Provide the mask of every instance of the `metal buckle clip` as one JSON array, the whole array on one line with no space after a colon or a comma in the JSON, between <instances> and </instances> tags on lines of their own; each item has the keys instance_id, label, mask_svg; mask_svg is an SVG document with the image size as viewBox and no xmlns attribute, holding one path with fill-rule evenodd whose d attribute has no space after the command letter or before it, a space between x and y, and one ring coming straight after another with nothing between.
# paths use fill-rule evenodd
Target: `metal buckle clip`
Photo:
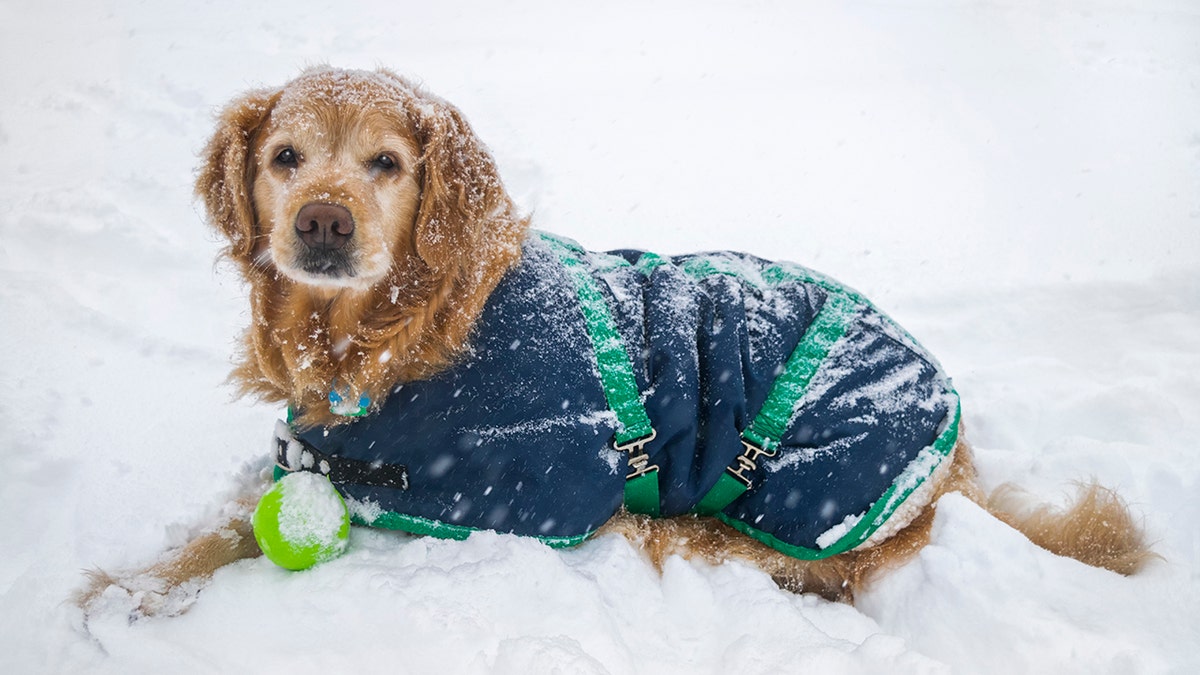
<instances>
[{"instance_id":1,"label":"metal buckle clip","mask_svg":"<svg viewBox=\"0 0 1200 675\"><path fill-rule=\"evenodd\" d=\"M649 455L643 451L645 445L656 438L657 432L652 429L649 435L620 445L614 441L614 448L619 452L629 452L628 461L631 472L625 477L629 480L658 470L658 465L649 465Z\"/></svg>"},{"instance_id":2,"label":"metal buckle clip","mask_svg":"<svg viewBox=\"0 0 1200 675\"><path fill-rule=\"evenodd\" d=\"M275 454L275 466L288 473L319 470L323 474L329 475L328 461L317 462L318 455L311 446L301 439L294 437L285 423L277 421L274 440L276 445ZM297 444L301 450L298 454L293 452L292 443Z\"/></svg>"},{"instance_id":3,"label":"metal buckle clip","mask_svg":"<svg viewBox=\"0 0 1200 675\"><path fill-rule=\"evenodd\" d=\"M284 439L276 437L275 466L287 472L294 471L287 463L287 451L288 441Z\"/></svg>"},{"instance_id":4,"label":"metal buckle clip","mask_svg":"<svg viewBox=\"0 0 1200 675\"><path fill-rule=\"evenodd\" d=\"M741 441L745 449L743 453L736 457L736 464L725 468L728 472L738 479L748 488L752 487L752 482L745 472L758 470L756 460L761 456L772 457L777 454L779 448L769 451L742 436Z\"/></svg>"}]
</instances>

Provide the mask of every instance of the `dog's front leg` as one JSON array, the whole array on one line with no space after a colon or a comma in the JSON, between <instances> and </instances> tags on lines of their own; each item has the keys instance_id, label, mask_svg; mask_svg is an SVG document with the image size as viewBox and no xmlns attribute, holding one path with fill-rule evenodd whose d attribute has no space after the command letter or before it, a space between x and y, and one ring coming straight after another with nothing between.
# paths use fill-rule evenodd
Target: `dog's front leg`
<instances>
[{"instance_id":1,"label":"dog's front leg","mask_svg":"<svg viewBox=\"0 0 1200 675\"><path fill-rule=\"evenodd\" d=\"M140 571L113 574L100 570L88 571L86 585L74 596L74 601L88 615L106 608L129 611L132 617L181 614L188 609L203 586L219 568L239 560L256 557L261 554L253 534L251 516L262 491L256 488L252 493L241 496L224 508L225 516L216 526L203 529L185 545L164 555L158 562Z\"/></svg>"}]
</instances>

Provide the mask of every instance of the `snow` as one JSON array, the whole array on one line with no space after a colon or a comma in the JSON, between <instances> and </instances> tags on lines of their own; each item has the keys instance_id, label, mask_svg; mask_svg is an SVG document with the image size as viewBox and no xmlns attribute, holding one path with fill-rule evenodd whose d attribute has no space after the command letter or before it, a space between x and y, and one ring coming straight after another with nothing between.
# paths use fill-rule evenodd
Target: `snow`
<instances>
[{"instance_id":1,"label":"snow","mask_svg":"<svg viewBox=\"0 0 1200 675\"><path fill-rule=\"evenodd\" d=\"M818 537L816 541L818 547L824 549L836 543L846 535L862 518L866 514L865 513L853 514L847 515L841 522L827 530Z\"/></svg>"},{"instance_id":2,"label":"snow","mask_svg":"<svg viewBox=\"0 0 1200 675\"><path fill-rule=\"evenodd\" d=\"M1188 0L946 0L774 3L420 3L369 2L354 10L315 3L100 3L9 1L0 10L0 383L0 465L5 469L0 505L0 672L158 672L586 672L1200 672L1200 384L1200 10ZM66 600L88 566L118 569L143 565L219 517L238 485L266 465L277 408L234 400L224 378L249 312L234 270L212 262L222 244L203 225L191 195L192 173L219 106L248 88L282 83L311 62L351 67L392 66L460 107L494 152L510 190L540 227L594 249L638 247L666 254L731 248L814 267L858 289L920 339L954 377L986 487L1014 480L1042 500L1060 501L1073 480L1096 476L1135 504L1162 559L1130 579L1049 555L960 497L941 501L931 545L849 606L779 591L763 573L735 563L713 567L671 559L661 577L624 540L603 536L570 551L485 532L455 543L354 527L345 556L298 574L259 558L223 568L181 617L130 621L116 595L86 624Z\"/></svg>"},{"instance_id":3,"label":"snow","mask_svg":"<svg viewBox=\"0 0 1200 675\"><path fill-rule=\"evenodd\" d=\"M305 472L298 472L284 477L272 489L280 492L277 525L278 533L282 541L298 548L312 546L322 551L327 548L340 549L343 545L338 533L343 521L347 518L345 505L336 491L324 476Z\"/></svg>"}]
</instances>

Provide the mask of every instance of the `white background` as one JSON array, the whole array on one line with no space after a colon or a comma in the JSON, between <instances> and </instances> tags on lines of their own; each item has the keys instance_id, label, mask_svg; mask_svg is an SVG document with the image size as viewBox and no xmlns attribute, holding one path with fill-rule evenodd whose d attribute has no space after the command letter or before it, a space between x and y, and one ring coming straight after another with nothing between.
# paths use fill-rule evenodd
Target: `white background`
<instances>
[{"instance_id":1,"label":"white background","mask_svg":"<svg viewBox=\"0 0 1200 675\"><path fill-rule=\"evenodd\" d=\"M7 2L0 4L0 544L0 668L5 672L513 672L911 672L1195 672L1200 669L1200 496L1200 6L1185 0L789 3L361 3L239 3ZM1061 501L1072 480L1094 477L1119 489L1141 514L1162 558L1129 580L1048 555L962 499L943 500L931 546L850 607L778 591L764 575L738 564L710 567L672 560L661 578L623 541L604 537L565 553L495 534L458 544L355 529L350 555L312 571L291 575L260 559L222 570L183 617L129 622L118 602L86 624L65 601L88 565L116 569L144 564L213 518L238 476L263 462L277 409L236 400L224 382L236 336L247 319L244 291L230 267L212 264L220 245L190 195L194 168L218 107L247 87L280 84L311 62L349 67L390 66L458 105L498 157L509 188L539 226L596 248L638 247L666 253L733 248L813 266L865 292L927 345L955 378L986 486L1015 480L1046 501Z\"/></svg>"}]
</instances>

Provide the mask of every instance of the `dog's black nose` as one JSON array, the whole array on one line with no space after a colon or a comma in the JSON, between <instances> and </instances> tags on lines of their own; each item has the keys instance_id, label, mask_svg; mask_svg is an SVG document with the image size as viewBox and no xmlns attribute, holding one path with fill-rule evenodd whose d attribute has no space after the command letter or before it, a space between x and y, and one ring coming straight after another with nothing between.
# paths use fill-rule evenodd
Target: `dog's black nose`
<instances>
[{"instance_id":1,"label":"dog's black nose","mask_svg":"<svg viewBox=\"0 0 1200 675\"><path fill-rule=\"evenodd\" d=\"M355 227L352 215L349 210L340 205L323 203L309 203L300 209L295 222L296 232L304 243L312 249L335 250L344 247L354 232Z\"/></svg>"}]
</instances>

